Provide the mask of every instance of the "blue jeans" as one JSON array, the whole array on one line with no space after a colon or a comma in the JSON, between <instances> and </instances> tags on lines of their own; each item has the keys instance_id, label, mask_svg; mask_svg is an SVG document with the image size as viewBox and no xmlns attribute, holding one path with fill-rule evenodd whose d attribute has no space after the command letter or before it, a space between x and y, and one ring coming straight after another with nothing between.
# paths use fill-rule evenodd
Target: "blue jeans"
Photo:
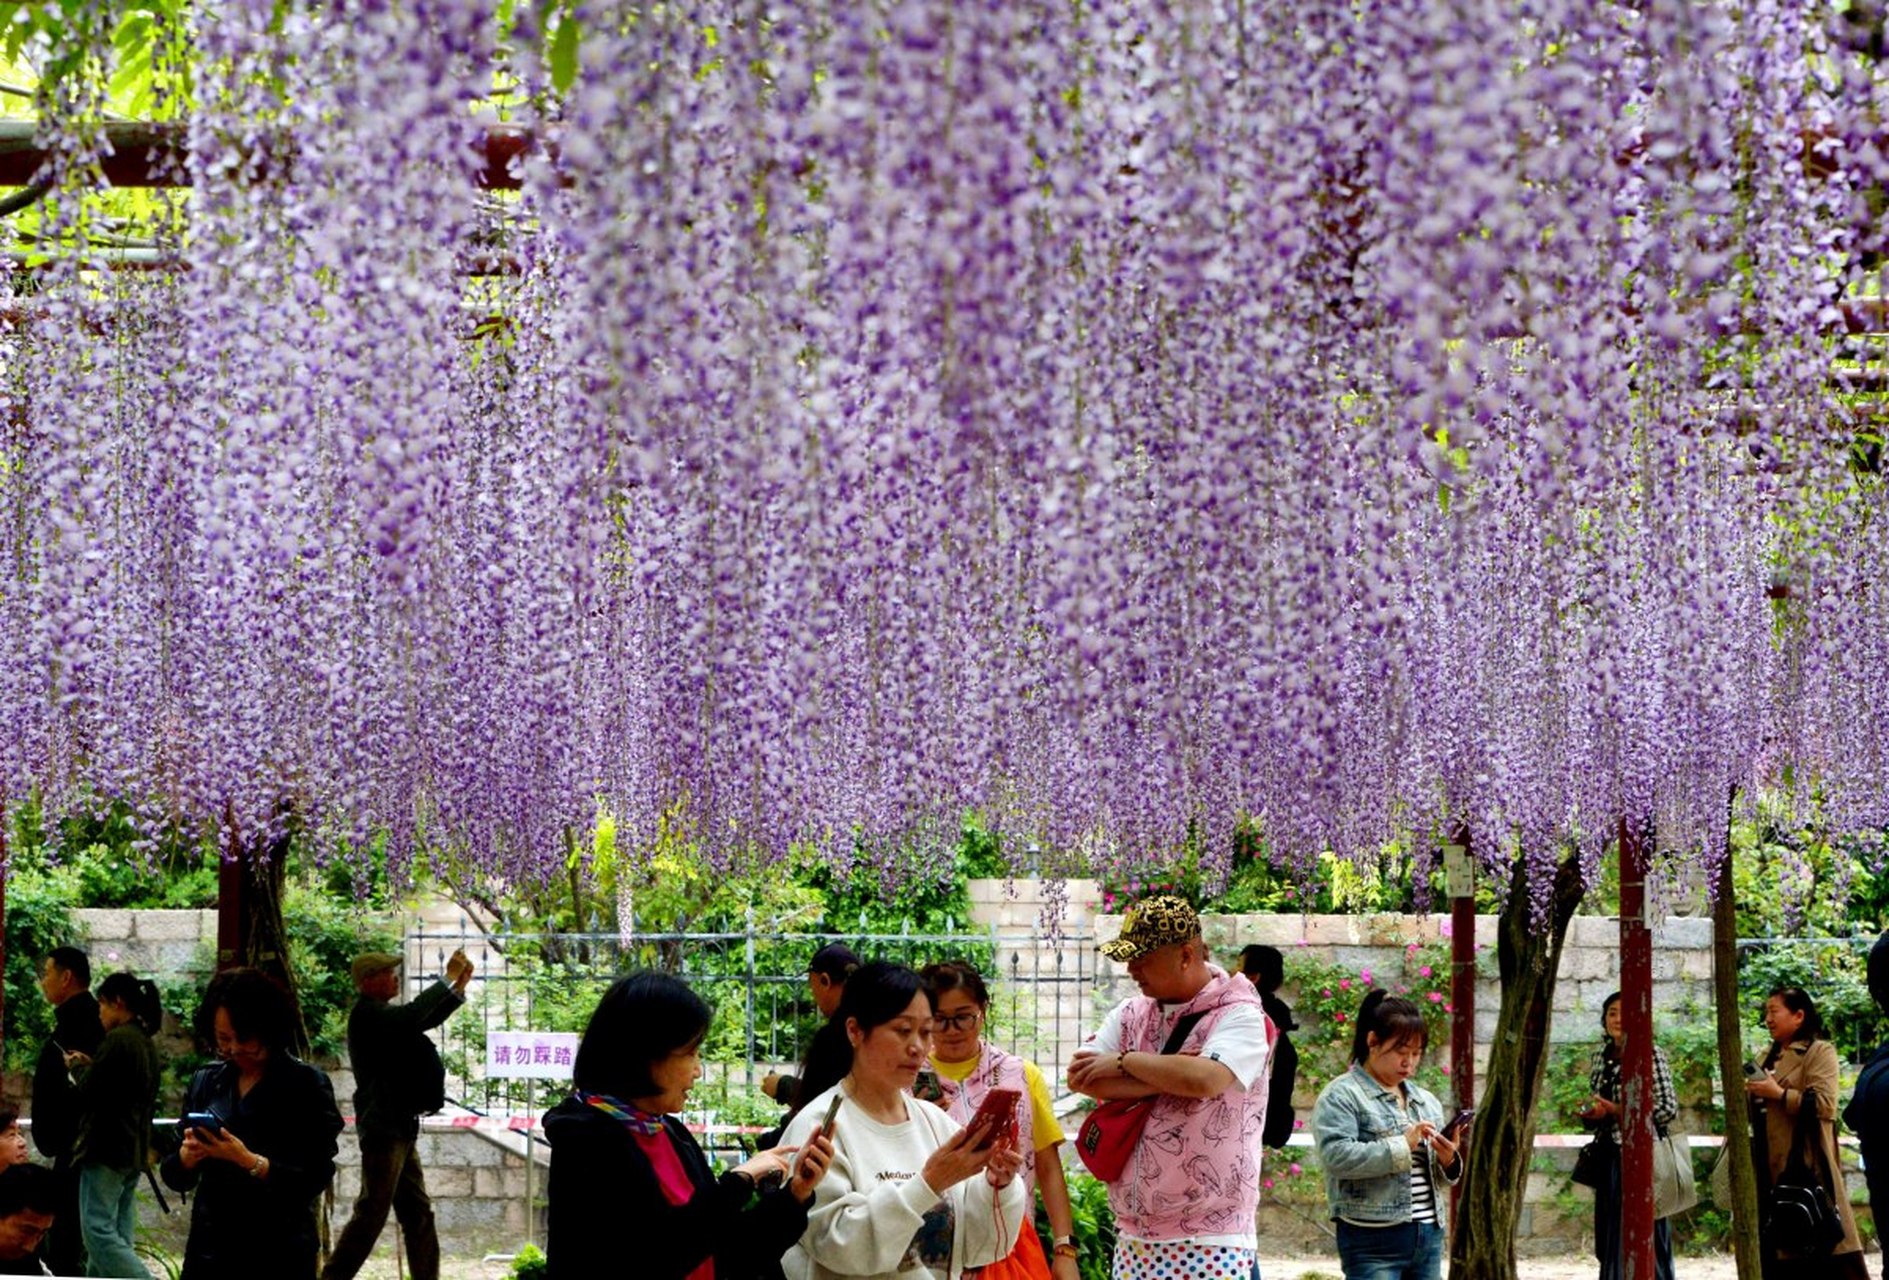
<instances>
[{"instance_id":1,"label":"blue jeans","mask_svg":"<svg viewBox=\"0 0 1889 1280\"><path fill-rule=\"evenodd\" d=\"M150 1274L134 1251L138 1170L117 1170L98 1164L82 1163L78 1166L80 1227L87 1257L86 1276L120 1278L124 1280L151 1280Z\"/></svg>"},{"instance_id":2,"label":"blue jeans","mask_svg":"<svg viewBox=\"0 0 1889 1280\"><path fill-rule=\"evenodd\" d=\"M1409 1222L1383 1227L1362 1227L1340 1220L1334 1225L1344 1280L1440 1280L1444 1233L1438 1224Z\"/></svg>"}]
</instances>

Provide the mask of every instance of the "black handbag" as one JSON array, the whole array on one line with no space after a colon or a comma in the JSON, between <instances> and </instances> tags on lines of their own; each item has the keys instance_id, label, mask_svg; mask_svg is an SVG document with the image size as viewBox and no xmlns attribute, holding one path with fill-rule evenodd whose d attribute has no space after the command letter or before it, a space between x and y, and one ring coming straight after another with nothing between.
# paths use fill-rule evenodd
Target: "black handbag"
<instances>
[{"instance_id":1,"label":"black handbag","mask_svg":"<svg viewBox=\"0 0 1889 1280\"><path fill-rule=\"evenodd\" d=\"M1578 1150L1571 1177L1576 1184L1598 1189L1602 1184L1607 1162L1617 1145L1612 1139L1604 1136L1598 1136Z\"/></svg>"},{"instance_id":2,"label":"black handbag","mask_svg":"<svg viewBox=\"0 0 1889 1280\"><path fill-rule=\"evenodd\" d=\"M1822 1123L1817 1112L1817 1092L1811 1089L1804 1091L1795 1124L1791 1150L1777 1180L1766 1197L1761 1233L1767 1247L1781 1256L1793 1258L1819 1258L1829 1256L1843 1239L1844 1231L1822 1145Z\"/></svg>"}]
</instances>

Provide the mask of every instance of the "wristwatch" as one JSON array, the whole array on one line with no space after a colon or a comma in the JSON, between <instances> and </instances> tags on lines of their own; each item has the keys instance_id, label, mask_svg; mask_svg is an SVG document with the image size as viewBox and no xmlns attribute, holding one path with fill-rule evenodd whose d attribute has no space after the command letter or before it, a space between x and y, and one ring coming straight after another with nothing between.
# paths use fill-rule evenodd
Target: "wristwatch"
<instances>
[{"instance_id":1,"label":"wristwatch","mask_svg":"<svg viewBox=\"0 0 1889 1280\"><path fill-rule=\"evenodd\" d=\"M1078 1255L1078 1251L1072 1236L1065 1235L1054 1238L1052 1251L1055 1256L1066 1256L1075 1259Z\"/></svg>"}]
</instances>

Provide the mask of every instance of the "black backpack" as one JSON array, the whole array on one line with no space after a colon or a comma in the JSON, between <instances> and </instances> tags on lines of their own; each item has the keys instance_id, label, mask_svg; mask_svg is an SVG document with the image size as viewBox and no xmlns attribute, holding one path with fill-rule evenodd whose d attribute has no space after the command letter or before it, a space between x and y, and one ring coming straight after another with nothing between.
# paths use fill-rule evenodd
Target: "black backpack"
<instances>
[{"instance_id":1,"label":"black backpack","mask_svg":"<svg viewBox=\"0 0 1889 1280\"><path fill-rule=\"evenodd\" d=\"M416 1115L434 1114L442 1110L446 1104L445 1083L446 1074L444 1064L432 1039L423 1032L413 1033L413 1042L405 1056L405 1068L397 1086L402 1094L402 1108Z\"/></svg>"},{"instance_id":2,"label":"black backpack","mask_svg":"<svg viewBox=\"0 0 1889 1280\"><path fill-rule=\"evenodd\" d=\"M1761 1233L1768 1247L1783 1256L1795 1258L1819 1258L1829 1256L1844 1237L1844 1228L1830 1188L1823 1155L1817 1091L1805 1089L1797 1116L1789 1156L1765 1202Z\"/></svg>"}]
</instances>

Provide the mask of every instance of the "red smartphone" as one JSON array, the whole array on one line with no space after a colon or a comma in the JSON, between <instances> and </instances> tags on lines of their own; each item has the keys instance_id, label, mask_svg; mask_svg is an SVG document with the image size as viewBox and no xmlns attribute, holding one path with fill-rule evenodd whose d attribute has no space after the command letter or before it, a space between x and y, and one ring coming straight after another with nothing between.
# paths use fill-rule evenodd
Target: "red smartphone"
<instances>
[{"instance_id":1,"label":"red smartphone","mask_svg":"<svg viewBox=\"0 0 1889 1280\"><path fill-rule=\"evenodd\" d=\"M1017 1108L1021 1100L1021 1091L1014 1089L994 1088L985 1095L966 1128L974 1130L984 1127L984 1135L979 1142L979 1147L989 1146L1005 1135L1013 1137L1018 1133Z\"/></svg>"}]
</instances>

